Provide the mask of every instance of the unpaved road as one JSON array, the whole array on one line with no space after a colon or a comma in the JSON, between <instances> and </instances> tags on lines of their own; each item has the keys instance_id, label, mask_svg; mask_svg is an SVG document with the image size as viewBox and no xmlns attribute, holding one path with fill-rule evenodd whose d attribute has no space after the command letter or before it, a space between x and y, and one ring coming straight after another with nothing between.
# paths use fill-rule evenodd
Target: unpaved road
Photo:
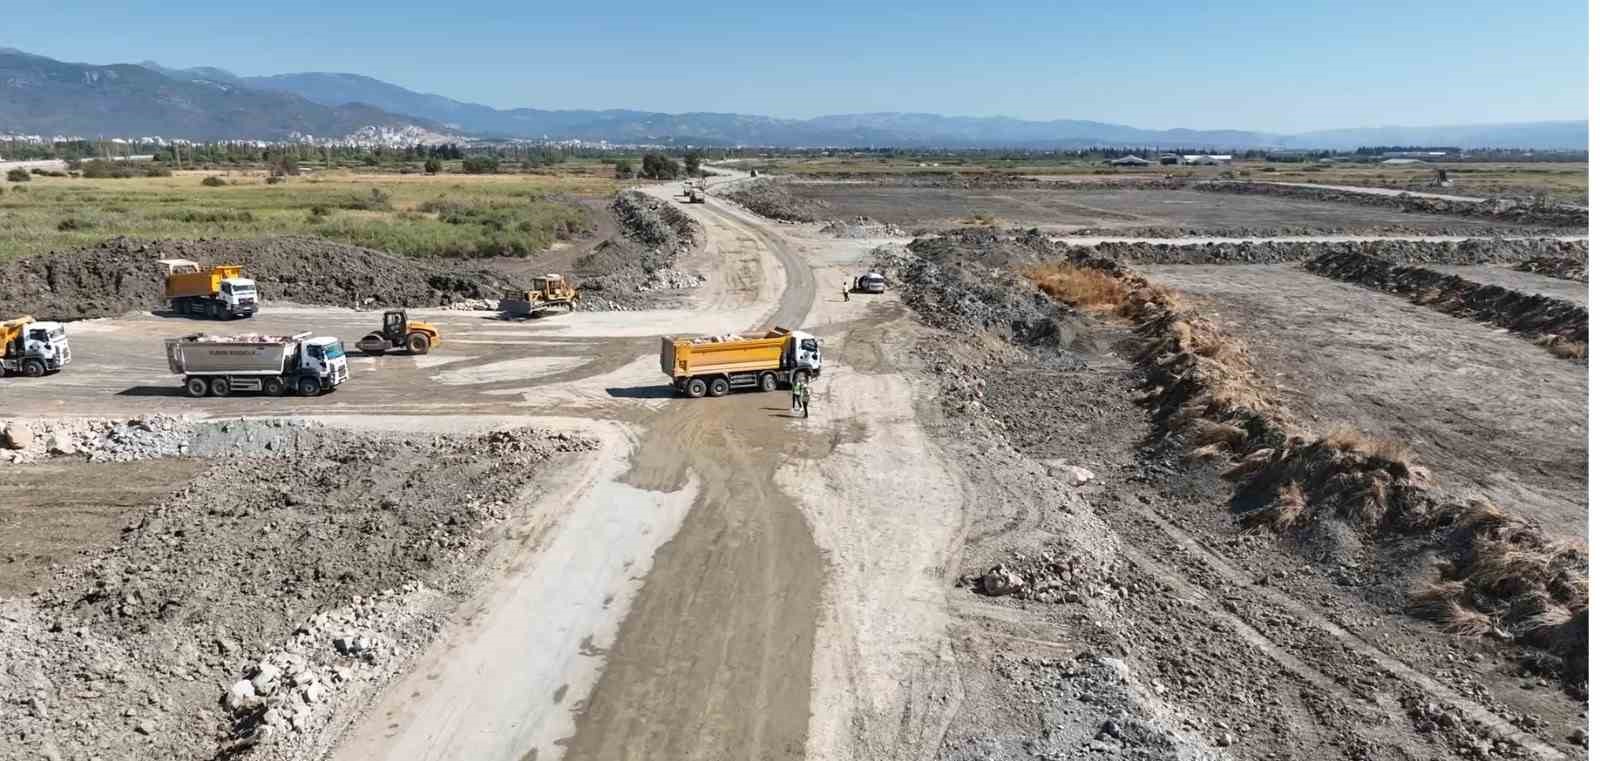
<instances>
[{"instance_id":1,"label":"unpaved road","mask_svg":"<svg viewBox=\"0 0 1600 761\"><path fill-rule=\"evenodd\" d=\"M159 338L219 325L145 316L73 324L74 366L43 381L0 380L11 410L37 415L309 415L329 424L407 430L421 435L521 421L582 431L602 441L598 454L534 495L491 558L498 579L462 605L428 652L349 727L334 759L825 759L1022 758L1038 737L1074 737L1078 751L1116 754L1095 732L1119 709L1018 678L1037 668L1041 685L1065 685L1067 656L1117 653L1132 669L1120 682L1206 747L1224 732L1240 734L1237 758L1275 747L1304 758L1421 758L1452 754L1414 731L1397 694L1475 708L1478 691L1443 687L1399 662L1440 665L1455 652L1441 633L1410 637L1412 621L1358 607L1360 621L1306 607L1327 604L1326 581L1264 541L1250 541L1247 559L1219 543L1240 541L1216 501L1184 495L1196 507L1182 526L1160 523L1168 497L1143 484L1134 456L1144 419L1113 370L1091 385L1051 388L1027 418L1090 420L1085 437L1051 456L1092 465L1112 487L1072 496L1014 449L953 455L927 425L934 394L909 360L916 321L893 298L841 297L838 289L876 241L822 239L803 228L772 225L717 199L683 207L706 226L707 246L681 265L710 277L682 309L572 315L509 323L478 312L426 312L444 330L445 344L427 357L352 358L352 383L325 398L186 399L166 370ZM655 365L659 334L743 330L775 324L806 328L824 337L827 363L809 420L791 418L785 394L737 393L721 399L673 399ZM1082 547L1126 542L1132 567L1126 635L1104 607L1054 606L1049 612L951 587L974 549L987 562L1067 536ZM1331 405L1375 404L1460 373L1416 360L1445 344L1449 363L1534 362L1494 342L1541 352L1509 337L1463 338L1479 327L1420 308L1406 318L1427 331L1401 360L1428 376L1377 383L1390 366L1366 368ZM1279 267L1230 318L1264 328L1292 317L1307 336L1323 323L1407 307L1399 299ZM353 340L376 325L377 313L273 305L256 320L222 328L283 332L311 329ZM1563 425L1584 407L1580 372L1518 391L1541 411L1528 425ZM1181 268L1181 283L1224 303L1258 267ZM1572 516L1567 483L1521 482L1521 463L1503 468L1520 488L1551 494L1551 515ZM1248 590L1268 570L1306 601L1252 602ZM1111 527L1094 536L1057 532L1103 510ZM1505 688L1518 711L1547 693ZM1422 406L1419 413L1459 422L1457 410ZM1535 740L1517 740L1543 758L1557 755ZM1335 345L1313 372L1346 358ZM1219 553L1209 566L1193 562L1200 550ZM1227 758L1222 745L1197 758ZM1361 323L1361 351L1374 348Z\"/></svg>"}]
</instances>

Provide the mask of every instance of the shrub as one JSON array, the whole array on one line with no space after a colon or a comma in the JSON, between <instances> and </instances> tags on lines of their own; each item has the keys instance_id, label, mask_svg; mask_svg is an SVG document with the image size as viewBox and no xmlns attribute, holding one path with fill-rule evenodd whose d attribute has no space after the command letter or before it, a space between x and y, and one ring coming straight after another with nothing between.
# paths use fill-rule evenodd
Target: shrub
<instances>
[{"instance_id":1,"label":"shrub","mask_svg":"<svg viewBox=\"0 0 1600 761\"><path fill-rule=\"evenodd\" d=\"M366 196L353 196L339 204L339 208L350 210L382 211L391 209L391 198L389 194L378 188L372 188Z\"/></svg>"},{"instance_id":2,"label":"shrub","mask_svg":"<svg viewBox=\"0 0 1600 761\"><path fill-rule=\"evenodd\" d=\"M10 170L6 173L6 179L11 182L17 183L30 181L31 177L28 171L19 168Z\"/></svg>"},{"instance_id":3,"label":"shrub","mask_svg":"<svg viewBox=\"0 0 1600 761\"><path fill-rule=\"evenodd\" d=\"M173 175L172 170L164 165L155 164L151 164L144 167L144 175L147 177L169 177Z\"/></svg>"},{"instance_id":4,"label":"shrub","mask_svg":"<svg viewBox=\"0 0 1600 761\"><path fill-rule=\"evenodd\" d=\"M659 153L646 153L642 160L642 168L640 176L652 179L663 180L675 179L682 170L678 162L669 157Z\"/></svg>"},{"instance_id":5,"label":"shrub","mask_svg":"<svg viewBox=\"0 0 1600 761\"><path fill-rule=\"evenodd\" d=\"M212 175L203 179L201 184L207 187L221 187L227 184L223 177Z\"/></svg>"},{"instance_id":6,"label":"shrub","mask_svg":"<svg viewBox=\"0 0 1600 761\"><path fill-rule=\"evenodd\" d=\"M464 172L470 174L492 174L498 172L499 166L499 158L491 156L474 156L463 159L462 166Z\"/></svg>"},{"instance_id":7,"label":"shrub","mask_svg":"<svg viewBox=\"0 0 1600 761\"><path fill-rule=\"evenodd\" d=\"M615 163L615 176L619 179L632 179L635 175L635 169L633 164L630 160L624 159L618 159Z\"/></svg>"},{"instance_id":8,"label":"shrub","mask_svg":"<svg viewBox=\"0 0 1600 761\"><path fill-rule=\"evenodd\" d=\"M63 232L89 229L96 225L91 221L75 217L69 217L59 222L57 226L58 231L63 231Z\"/></svg>"},{"instance_id":9,"label":"shrub","mask_svg":"<svg viewBox=\"0 0 1600 761\"><path fill-rule=\"evenodd\" d=\"M160 213L159 218L188 223L220 224L234 222L253 222L255 218L253 212L247 209L242 210L228 209L181 209Z\"/></svg>"},{"instance_id":10,"label":"shrub","mask_svg":"<svg viewBox=\"0 0 1600 761\"><path fill-rule=\"evenodd\" d=\"M428 174L432 175L437 174L443 171L443 162L436 158L429 158L424 163L424 171Z\"/></svg>"},{"instance_id":11,"label":"shrub","mask_svg":"<svg viewBox=\"0 0 1600 761\"><path fill-rule=\"evenodd\" d=\"M273 174L266 177L266 184L278 184L284 182L285 178L282 176Z\"/></svg>"}]
</instances>

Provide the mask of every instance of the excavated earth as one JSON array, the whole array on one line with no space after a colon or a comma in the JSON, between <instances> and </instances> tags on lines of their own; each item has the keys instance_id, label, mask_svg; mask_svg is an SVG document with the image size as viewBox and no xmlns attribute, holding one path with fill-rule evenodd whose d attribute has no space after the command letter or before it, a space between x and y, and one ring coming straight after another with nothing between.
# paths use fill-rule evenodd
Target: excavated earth
<instances>
[{"instance_id":1,"label":"excavated earth","mask_svg":"<svg viewBox=\"0 0 1600 761\"><path fill-rule=\"evenodd\" d=\"M175 240L143 241L118 237L86 249L23 258L0 264L0 302L9 310L43 319L76 319L105 317L158 308L164 303L164 270L158 259L189 259L204 265L241 264L245 276L256 280L262 301L279 300L350 307L373 306L440 306L464 300L496 298L510 288L502 277L488 271L455 269L313 237L273 237L250 240Z\"/></svg>"},{"instance_id":2,"label":"excavated earth","mask_svg":"<svg viewBox=\"0 0 1600 761\"><path fill-rule=\"evenodd\" d=\"M24 464L0 465L0 487L25 504L6 518L56 526L0 535L0 664L0 726L6 727L0 758L211 759L241 755L267 759L318 758L343 729L334 719L366 704L427 645L459 600L478 583L477 563L501 525L515 525L523 494L550 468L595 445L590 439L516 427L479 434L410 436L355 431L281 419L196 422L149 415L135 420L11 421L4 436L6 451ZM57 496L36 504L30 494L51 481L84 478L136 481L150 500L113 504ZM18 544L58 533L78 543Z\"/></svg>"},{"instance_id":3,"label":"excavated earth","mask_svg":"<svg viewBox=\"0 0 1600 761\"><path fill-rule=\"evenodd\" d=\"M1115 315L1076 313L1050 302L1012 296L991 306L979 290L969 303L954 295L989 282L1009 293L1017 286L1016 267L1063 259L1074 252L1040 239L1025 241L969 232L879 251L878 264L894 275L906 302L932 331L918 346L939 388L929 413L970 471L996 467L983 515L969 529L963 554L956 645L965 685L985 701L954 718L941 756L949 758L1290 758L1297 759L1552 758L1584 756L1585 686L1567 686L1534 654L1490 638L1459 638L1405 613L1412 585L1433 573L1416 541L1370 546L1353 530L1327 523L1316 544L1301 545L1242 527L1230 505L1234 497L1215 460L1191 458L1189 441L1158 426L1141 404L1144 377L1137 364L1146 339ZM1108 696L1097 672L1123 688Z\"/></svg>"}]
</instances>

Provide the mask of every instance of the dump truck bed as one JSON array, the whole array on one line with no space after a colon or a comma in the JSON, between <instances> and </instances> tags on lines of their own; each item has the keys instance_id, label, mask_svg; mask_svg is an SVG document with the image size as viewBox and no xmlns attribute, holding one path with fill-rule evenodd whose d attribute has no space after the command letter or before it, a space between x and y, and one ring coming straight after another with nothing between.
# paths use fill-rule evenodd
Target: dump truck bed
<instances>
[{"instance_id":1,"label":"dump truck bed","mask_svg":"<svg viewBox=\"0 0 1600 761\"><path fill-rule=\"evenodd\" d=\"M166 282L166 299L178 298L205 297L213 296L219 292L223 279L240 277L243 268L233 265L219 265L207 271L188 273L180 273L168 274Z\"/></svg>"},{"instance_id":2,"label":"dump truck bed","mask_svg":"<svg viewBox=\"0 0 1600 761\"><path fill-rule=\"evenodd\" d=\"M255 374L282 374L289 359L301 340L300 336L209 336L200 334L181 338L167 339L166 348L170 371L179 375L210 374L250 375Z\"/></svg>"},{"instance_id":3,"label":"dump truck bed","mask_svg":"<svg viewBox=\"0 0 1600 761\"><path fill-rule=\"evenodd\" d=\"M664 373L675 378L717 373L739 373L781 369L785 344L789 338L789 331L780 329L762 333L731 334L723 336L663 336L661 346L661 368Z\"/></svg>"}]
</instances>

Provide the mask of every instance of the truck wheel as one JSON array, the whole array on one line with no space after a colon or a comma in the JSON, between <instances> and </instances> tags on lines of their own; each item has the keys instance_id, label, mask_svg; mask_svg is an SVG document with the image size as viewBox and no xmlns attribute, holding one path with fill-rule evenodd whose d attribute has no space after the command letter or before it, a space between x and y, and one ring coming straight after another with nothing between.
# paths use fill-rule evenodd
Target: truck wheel
<instances>
[{"instance_id":1,"label":"truck wheel","mask_svg":"<svg viewBox=\"0 0 1600 761\"><path fill-rule=\"evenodd\" d=\"M26 360L22 363L22 372L26 377L35 378L42 377L46 372L46 366L42 361L34 359Z\"/></svg>"},{"instance_id":2,"label":"truck wheel","mask_svg":"<svg viewBox=\"0 0 1600 761\"><path fill-rule=\"evenodd\" d=\"M196 398L200 398L206 395L208 388L207 382L204 378L192 377L185 380L185 390L189 396Z\"/></svg>"},{"instance_id":3,"label":"truck wheel","mask_svg":"<svg viewBox=\"0 0 1600 761\"><path fill-rule=\"evenodd\" d=\"M700 398L705 396L708 390L706 381L700 378L693 378L686 383L685 392L692 398Z\"/></svg>"},{"instance_id":4,"label":"truck wheel","mask_svg":"<svg viewBox=\"0 0 1600 761\"><path fill-rule=\"evenodd\" d=\"M771 392L777 390L778 386L778 381L775 374L769 372L763 373L760 377L760 389L764 392Z\"/></svg>"},{"instance_id":5,"label":"truck wheel","mask_svg":"<svg viewBox=\"0 0 1600 761\"><path fill-rule=\"evenodd\" d=\"M409 335L407 339L407 345L410 352L416 355L423 355L428 353L431 347L428 337L424 333L418 332Z\"/></svg>"},{"instance_id":6,"label":"truck wheel","mask_svg":"<svg viewBox=\"0 0 1600 761\"><path fill-rule=\"evenodd\" d=\"M223 309L221 304L213 302L208 305L207 311L210 318L219 320L223 318Z\"/></svg>"},{"instance_id":7,"label":"truck wheel","mask_svg":"<svg viewBox=\"0 0 1600 761\"><path fill-rule=\"evenodd\" d=\"M218 397L224 397L229 395L231 389L228 379L219 377L211 380L210 385L211 394Z\"/></svg>"},{"instance_id":8,"label":"truck wheel","mask_svg":"<svg viewBox=\"0 0 1600 761\"><path fill-rule=\"evenodd\" d=\"M297 388L300 395L306 397L312 397L317 395L320 391L320 384L316 378L302 378L298 381Z\"/></svg>"},{"instance_id":9,"label":"truck wheel","mask_svg":"<svg viewBox=\"0 0 1600 761\"><path fill-rule=\"evenodd\" d=\"M729 381L725 378L718 377L713 379L710 383L709 388L709 394L713 397L722 397L729 393L730 389Z\"/></svg>"},{"instance_id":10,"label":"truck wheel","mask_svg":"<svg viewBox=\"0 0 1600 761\"><path fill-rule=\"evenodd\" d=\"M263 381L263 392L268 395L273 396L277 396L282 395L285 389L285 385L282 379L274 377L269 377Z\"/></svg>"}]
</instances>

